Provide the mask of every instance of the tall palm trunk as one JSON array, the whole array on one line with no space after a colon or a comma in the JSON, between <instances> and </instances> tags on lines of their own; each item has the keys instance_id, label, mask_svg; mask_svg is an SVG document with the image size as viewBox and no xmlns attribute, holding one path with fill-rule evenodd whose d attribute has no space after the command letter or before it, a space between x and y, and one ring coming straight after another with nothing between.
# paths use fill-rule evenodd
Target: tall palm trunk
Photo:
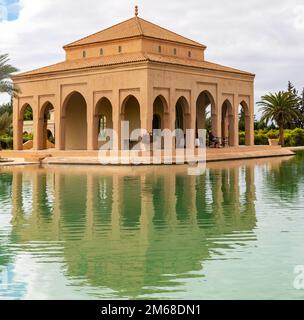
<instances>
[{"instance_id":1,"label":"tall palm trunk","mask_svg":"<svg viewBox=\"0 0 304 320\"><path fill-rule=\"evenodd\" d=\"M285 146L284 133L284 126L281 124L280 123L279 130L280 140L280 144L283 148Z\"/></svg>"}]
</instances>

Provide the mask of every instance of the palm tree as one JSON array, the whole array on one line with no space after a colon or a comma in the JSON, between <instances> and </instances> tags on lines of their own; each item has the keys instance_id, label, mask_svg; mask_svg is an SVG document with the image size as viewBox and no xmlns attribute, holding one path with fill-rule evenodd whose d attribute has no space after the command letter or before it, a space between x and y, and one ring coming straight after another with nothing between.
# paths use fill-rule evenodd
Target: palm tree
<instances>
[{"instance_id":1,"label":"palm tree","mask_svg":"<svg viewBox=\"0 0 304 320\"><path fill-rule=\"evenodd\" d=\"M294 120L302 117L301 113L298 108L298 100L288 92L280 91L274 94L270 93L266 95L262 96L261 100L257 104L261 106L262 116L261 121L265 121L267 125L268 121L274 121L279 128L280 142L281 145L284 146L284 130L286 123L290 122Z\"/></svg>"},{"instance_id":2,"label":"palm tree","mask_svg":"<svg viewBox=\"0 0 304 320\"><path fill-rule=\"evenodd\" d=\"M12 96L16 96L19 91L17 87L11 82L12 74L18 71L17 69L8 63L9 61L8 54L0 54L0 93L7 93Z\"/></svg>"}]
</instances>

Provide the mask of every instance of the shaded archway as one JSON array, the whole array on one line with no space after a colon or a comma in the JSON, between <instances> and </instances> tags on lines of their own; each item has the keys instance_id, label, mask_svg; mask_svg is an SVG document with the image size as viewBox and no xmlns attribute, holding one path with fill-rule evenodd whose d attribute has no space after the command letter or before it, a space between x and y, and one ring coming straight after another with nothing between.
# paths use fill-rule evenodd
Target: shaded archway
<instances>
[{"instance_id":1,"label":"shaded archway","mask_svg":"<svg viewBox=\"0 0 304 320\"><path fill-rule=\"evenodd\" d=\"M54 148L55 146L55 126L54 107L50 102L46 102L42 107L39 117L39 144L38 148L41 149L45 149Z\"/></svg>"},{"instance_id":2,"label":"shaded archway","mask_svg":"<svg viewBox=\"0 0 304 320\"><path fill-rule=\"evenodd\" d=\"M222 140L222 145L225 146L233 146L234 143L233 138L233 132L234 128L233 121L234 121L233 116L233 110L232 105L228 99L226 100L225 100L222 106L222 136L221 134Z\"/></svg>"},{"instance_id":3,"label":"shaded archway","mask_svg":"<svg viewBox=\"0 0 304 320\"><path fill-rule=\"evenodd\" d=\"M137 99L133 95L129 95L124 101L122 105L121 119L124 121L128 122L129 126L129 128L128 132L122 132L122 134L124 138L124 142L123 149L126 149L128 143L129 145L130 142L130 147L131 147L138 142L138 140L134 140L131 136L132 132L138 129L141 129L140 107L140 105Z\"/></svg>"},{"instance_id":4,"label":"shaded archway","mask_svg":"<svg viewBox=\"0 0 304 320\"><path fill-rule=\"evenodd\" d=\"M177 102L176 105L176 114L175 129L180 129L186 132L186 129L190 128L190 118L189 105L185 97L180 97Z\"/></svg>"},{"instance_id":5,"label":"shaded archway","mask_svg":"<svg viewBox=\"0 0 304 320\"><path fill-rule=\"evenodd\" d=\"M162 129L162 125L161 116L158 114L154 114L153 117L153 130L157 130Z\"/></svg>"},{"instance_id":6,"label":"shaded archway","mask_svg":"<svg viewBox=\"0 0 304 320\"><path fill-rule=\"evenodd\" d=\"M21 147L20 150L25 149L25 150L34 148L33 147L33 132L34 128L33 117L33 110L30 104L26 103L21 109L20 111L19 118L21 123L19 123L21 129L21 133L20 137L21 141L19 141L19 143Z\"/></svg>"},{"instance_id":7,"label":"shaded archway","mask_svg":"<svg viewBox=\"0 0 304 320\"><path fill-rule=\"evenodd\" d=\"M153 122L152 126L153 130L157 129L161 129L162 130L166 128L169 128L168 117L168 105L164 97L160 95L154 100L153 107Z\"/></svg>"},{"instance_id":8,"label":"shaded archway","mask_svg":"<svg viewBox=\"0 0 304 320\"><path fill-rule=\"evenodd\" d=\"M65 118L64 135L64 144L66 150L87 150L87 105L84 97L78 92L73 92L67 97L63 106Z\"/></svg>"},{"instance_id":9,"label":"shaded archway","mask_svg":"<svg viewBox=\"0 0 304 320\"><path fill-rule=\"evenodd\" d=\"M238 128L238 132L245 132L245 138L243 135L239 135L239 144L242 145L250 145L250 115L249 108L246 102L244 101L242 101L239 106L238 110L239 114Z\"/></svg>"},{"instance_id":10,"label":"shaded archway","mask_svg":"<svg viewBox=\"0 0 304 320\"><path fill-rule=\"evenodd\" d=\"M102 134L106 132L104 131L108 129L113 129L113 114L112 105L110 101L106 97L102 97L98 102L95 109L94 126L94 149L100 148L100 146L104 144L107 140L102 138Z\"/></svg>"},{"instance_id":11,"label":"shaded archway","mask_svg":"<svg viewBox=\"0 0 304 320\"><path fill-rule=\"evenodd\" d=\"M206 91L201 92L197 99L196 104L196 129L205 129L209 132L212 132L213 136L217 137L216 122L216 116L215 103L214 99L210 93L210 92Z\"/></svg>"},{"instance_id":12,"label":"shaded archway","mask_svg":"<svg viewBox=\"0 0 304 320\"><path fill-rule=\"evenodd\" d=\"M190 128L190 118L189 105L185 97L180 97L177 102L175 107L176 111L175 119L176 139L176 148L184 148L186 144L185 138L186 132L186 130Z\"/></svg>"}]
</instances>

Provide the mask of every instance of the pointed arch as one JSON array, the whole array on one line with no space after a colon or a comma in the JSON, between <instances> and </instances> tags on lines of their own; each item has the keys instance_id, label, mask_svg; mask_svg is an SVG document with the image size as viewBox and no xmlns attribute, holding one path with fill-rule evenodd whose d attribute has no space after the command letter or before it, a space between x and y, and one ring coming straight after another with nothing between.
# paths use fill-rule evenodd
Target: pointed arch
<instances>
[{"instance_id":1,"label":"pointed arch","mask_svg":"<svg viewBox=\"0 0 304 320\"><path fill-rule=\"evenodd\" d=\"M201 92L197 98L196 103L196 128L199 129L205 129L209 131L212 131L213 135L216 136L217 117L216 112L216 107L214 98L212 95L208 90L205 90Z\"/></svg>"},{"instance_id":2,"label":"pointed arch","mask_svg":"<svg viewBox=\"0 0 304 320\"><path fill-rule=\"evenodd\" d=\"M233 146L233 137L234 119L232 103L227 99L223 102L222 107L222 135L221 133L223 147L224 146Z\"/></svg>"},{"instance_id":3,"label":"pointed arch","mask_svg":"<svg viewBox=\"0 0 304 320\"><path fill-rule=\"evenodd\" d=\"M104 142L98 140L100 132L105 130L108 129L113 129L113 109L112 104L108 98L104 97L102 97L97 103L95 106L94 111L94 123L93 127L94 133L94 144L93 148L98 149Z\"/></svg>"},{"instance_id":4,"label":"pointed arch","mask_svg":"<svg viewBox=\"0 0 304 320\"><path fill-rule=\"evenodd\" d=\"M64 144L66 150L87 150L87 103L83 95L77 91L72 91L66 98L63 104L62 114L64 122L62 126L62 132Z\"/></svg>"},{"instance_id":5,"label":"pointed arch","mask_svg":"<svg viewBox=\"0 0 304 320\"><path fill-rule=\"evenodd\" d=\"M161 95L160 95L155 98L153 105L153 122L152 126L153 130L157 129L161 129L162 130L166 128L169 128L169 115L168 104L165 98Z\"/></svg>"},{"instance_id":6,"label":"pointed arch","mask_svg":"<svg viewBox=\"0 0 304 320\"><path fill-rule=\"evenodd\" d=\"M175 108L176 113L175 120L175 129L180 129L184 131L185 133L186 129L189 129L190 127L190 106L187 100L184 96L182 96L177 100Z\"/></svg>"},{"instance_id":7,"label":"pointed arch","mask_svg":"<svg viewBox=\"0 0 304 320\"><path fill-rule=\"evenodd\" d=\"M250 144L250 110L248 104L243 100L242 100L239 105L238 108L239 117L238 126L238 131L243 130L245 131L245 142L244 140L245 145L249 146ZM241 140L240 143L241 145Z\"/></svg>"},{"instance_id":8,"label":"pointed arch","mask_svg":"<svg viewBox=\"0 0 304 320\"><path fill-rule=\"evenodd\" d=\"M40 109L38 116L38 149L41 150L55 147L55 124L54 113L55 109L53 105L50 101L46 101L42 106Z\"/></svg>"}]
</instances>

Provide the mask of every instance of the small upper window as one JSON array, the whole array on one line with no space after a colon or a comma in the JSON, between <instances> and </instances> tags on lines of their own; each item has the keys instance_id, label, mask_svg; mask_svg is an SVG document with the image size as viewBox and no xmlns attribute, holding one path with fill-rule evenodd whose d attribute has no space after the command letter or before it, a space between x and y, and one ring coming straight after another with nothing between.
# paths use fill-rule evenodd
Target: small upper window
<instances>
[{"instance_id":1,"label":"small upper window","mask_svg":"<svg viewBox=\"0 0 304 320\"><path fill-rule=\"evenodd\" d=\"M83 58L86 58L86 51L83 51Z\"/></svg>"},{"instance_id":2,"label":"small upper window","mask_svg":"<svg viewBox=\"0 0 304 320\"><path fill-rule=\"evenodd\" d=\"M191 55L191 51L188 51L188 57L191 58L192 54Z\"/></svg>"},{"instance_id":3,"label":"small upper window","mask_svg":"<svg viewBox=\"0 0 304 320\"><path fill-rule=\"evenodd\" d=\"M122 51L122 46L119 46L118 48L118 52L121 53Z\"/></svg>"},{"instance_id":4,"label":"small upper window","mask_svg":"<svg viewBox=\"0 0 304 320\"><path fill-rule=\"evenodd\" d=\"M100 56L104 55L103 54L103 49L101 47L100 52Z\"/></svg>"},{"instance_id":5,"label":"small upper window","mask_svg":"<svg viewBox=\"0 0 304 320\"><path fill-rule=\"evenodd\" d=\"M162 51L162 49L160 45L158 48L158 52L161 53Z\"/></svg>"},{"instance_id":6,"label":"small upper window","mask_svg":"<svg viewBox=\"0 0 304 320\"><path fill-rule=\"evenodd\" d=\"M175 47L174 49L173 52L174 50L174 55L177 55L177 49Z\"/></svg>"}]
</instances>

